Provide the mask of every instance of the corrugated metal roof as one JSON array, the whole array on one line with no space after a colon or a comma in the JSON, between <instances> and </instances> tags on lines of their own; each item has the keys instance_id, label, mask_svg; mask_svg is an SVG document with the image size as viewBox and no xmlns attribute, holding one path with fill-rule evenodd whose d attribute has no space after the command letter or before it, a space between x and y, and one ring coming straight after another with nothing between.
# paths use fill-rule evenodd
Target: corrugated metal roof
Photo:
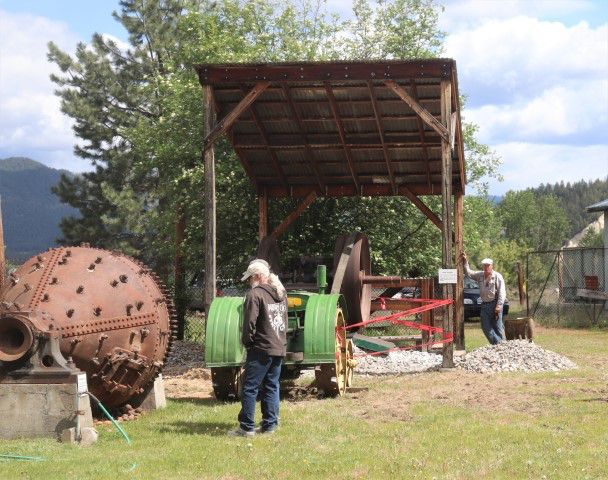
<instances>
[{"instance_id":1,"label":"corrugated metal roof","mask_svg":"<svg viewBox=\"0 0 608 480\"><path fill-rule=\"evenodd\" d=\"M589 212L593 212L604 211L608 210L608 199L607 199L586 207L586 211Z\"/></svg>"},{"instance_id":2,"label":"corrugated metal roof","mask_svg":"<svg viewBox=\"0 0 608 480\"><path fill-rule=\"evenodd\" d=\"M452 100L452 111L456 113L457 122L452 155L452 182L454 190L464 191L465 176L456 69L455 61L448 59L425 59L407 61L204 65L196 66L201 85L212 85L218 120L227 116L259 82L270 81L269 85L240 115L229 130L230 141L255 185L266 188L270 196L303 196L313 189L324 195L394 195L403 187L418 195L441 193L441 136L421 119L385 82L393 80L435 118L441 122L441 81L449 82Z\"/></svg>"}]
</instances>

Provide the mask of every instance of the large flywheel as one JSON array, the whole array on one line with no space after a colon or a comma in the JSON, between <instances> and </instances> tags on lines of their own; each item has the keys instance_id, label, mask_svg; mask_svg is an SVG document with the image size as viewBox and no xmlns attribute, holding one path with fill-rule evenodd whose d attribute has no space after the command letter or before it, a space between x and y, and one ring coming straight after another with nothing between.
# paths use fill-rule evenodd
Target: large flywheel
<instances>
[{"instance_id":1,"label":"large flywheel","mask_svg":"<svg viewBox=\"0 0 608 480\"><path fill-rule=\"evenodd\" d=\"M372 292L371 285L364 283L363 279L371 274L370 250L367 237L359 231L351 234L342 235L337 239L334 252L334 277L330 293L341 293L345 298L348 309L347 324L352 325L367 320L370 314Z\"/></svg>"},{"instance_id":2,"label":"large flywheel","mask_svg":"<svg viewBox=\"0 0 608 480\"><path fill-rule=\"evenodd\" d=\"M348 386L352 383L352 373L354 366L354 361L352 357L353 348L351 340L346 338L345 321L342 309L338 308L336 311L335 326L335 359L334 363L322 364L315 368L315 375L316 385L318 389L323 391L326 396L340 396L344 395Z\"/></svg>"}]
</instances>

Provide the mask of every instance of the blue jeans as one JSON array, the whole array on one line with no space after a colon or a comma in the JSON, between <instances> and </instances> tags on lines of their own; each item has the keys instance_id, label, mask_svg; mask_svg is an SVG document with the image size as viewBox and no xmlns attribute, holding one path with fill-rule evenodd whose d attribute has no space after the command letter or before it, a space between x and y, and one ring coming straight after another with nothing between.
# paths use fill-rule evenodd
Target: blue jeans
<instances>
[{"instance_id":1,"label":"blue jeans","mask_svg":"<svg viewBox=\"0 0 608 480\"><path fill-rule=\"evenodd\" d=\"M270 356L265 353L248 349L245 367L241 399L242 407L238 416L241 428L246 431L253 431L255 427L254 417L257 397L261 387L261 399L262 421L261 426L263 430L272 430L277 427L279 419L280 388L279 380L283 358L278 356Z\"/></svg>"},{"instance_id":2,"label":"blue jeans","mask_svg":"<svg viewBox=\"0 0 608 480\"><path fill-rule=\"evenodd\" d=\"M496 301L492 301L494 302L482 303L480 315L481 325L483 331L486 337L491 344L497 344L504 340L505 336L504 331L504 327L502 317L502 308L497 317L495 312L496 306Z\"/></svg>"}]
</instances>

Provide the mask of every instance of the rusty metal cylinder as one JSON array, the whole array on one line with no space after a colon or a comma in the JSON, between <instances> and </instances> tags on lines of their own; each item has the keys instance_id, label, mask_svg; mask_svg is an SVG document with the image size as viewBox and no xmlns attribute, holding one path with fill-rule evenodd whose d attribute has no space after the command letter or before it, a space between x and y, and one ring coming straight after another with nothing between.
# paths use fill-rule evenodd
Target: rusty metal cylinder
<instances>
[{"instance_id":1,"label":"rusty metal cylinder","mask_svg":"<svg viewBox=\"0 0 608 480\"><path fill-rule=\"evenodd\" d=\"M160 371L168 355L175 328L174 309L169 296L153 272L137 261L119 253L84 246L52 249L28 260L11 275L0 295L0 362L16 363L26 362L36 348L37 335L59 336L61 353L67 359L71 358L79 369L86 372L90 391L109 407L121 405L145 391ZM0 379L2 373L3 363L0 363Z\"/></svg>"},{"instance_id":2,"label":"rusty metal cylinder","mask_svg":"<svg viewBox=\"0 0 608 480\"><path fill-rule=\"evenodd\" d=\"M34 343L34 336L30 327L26 322L18 318L11 316L7 316L0 323L0 361L5 362L11 362L19 360L27 355Z\"/></svg>"}]
</instances>

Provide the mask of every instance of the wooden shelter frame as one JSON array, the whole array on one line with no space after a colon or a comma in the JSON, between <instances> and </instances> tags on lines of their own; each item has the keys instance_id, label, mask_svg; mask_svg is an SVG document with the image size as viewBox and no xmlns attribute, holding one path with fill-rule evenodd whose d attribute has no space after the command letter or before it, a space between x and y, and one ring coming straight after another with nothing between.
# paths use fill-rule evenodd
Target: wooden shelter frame
<instances>
[{"instance_id":1,"label":"wooden shelter frame","mask_svg":"<svg viewBox=\"0 0 608 480\"><path fill-rule=\"evenodd\" d=\"M454 342L447 342L443 348L443 366L453 367L453 347L464 348L463 275L462 265L455 261L455 254L463 250L463 198L465 191L465 171L456 65L452 59L423 59L404 61L279 63L271 64L208 64L195 66L203 92L203 154L205 182L205 281L204 304L207 311L216 291L216 244L214 143L223 134L227 134L243 167L256 189L258 197L260 239L268 235L268 198L291 197L303 200L270 234L274 237L281 235L306 208L319 196L402 196L408 198L442 233L442 267L458 269L458 284L443 286L443 297L455 300L444 315L443 330L454 333ZM442 211L440 217L423 202L420 195L442 195Z\"/></svg>"}]
</instances>

